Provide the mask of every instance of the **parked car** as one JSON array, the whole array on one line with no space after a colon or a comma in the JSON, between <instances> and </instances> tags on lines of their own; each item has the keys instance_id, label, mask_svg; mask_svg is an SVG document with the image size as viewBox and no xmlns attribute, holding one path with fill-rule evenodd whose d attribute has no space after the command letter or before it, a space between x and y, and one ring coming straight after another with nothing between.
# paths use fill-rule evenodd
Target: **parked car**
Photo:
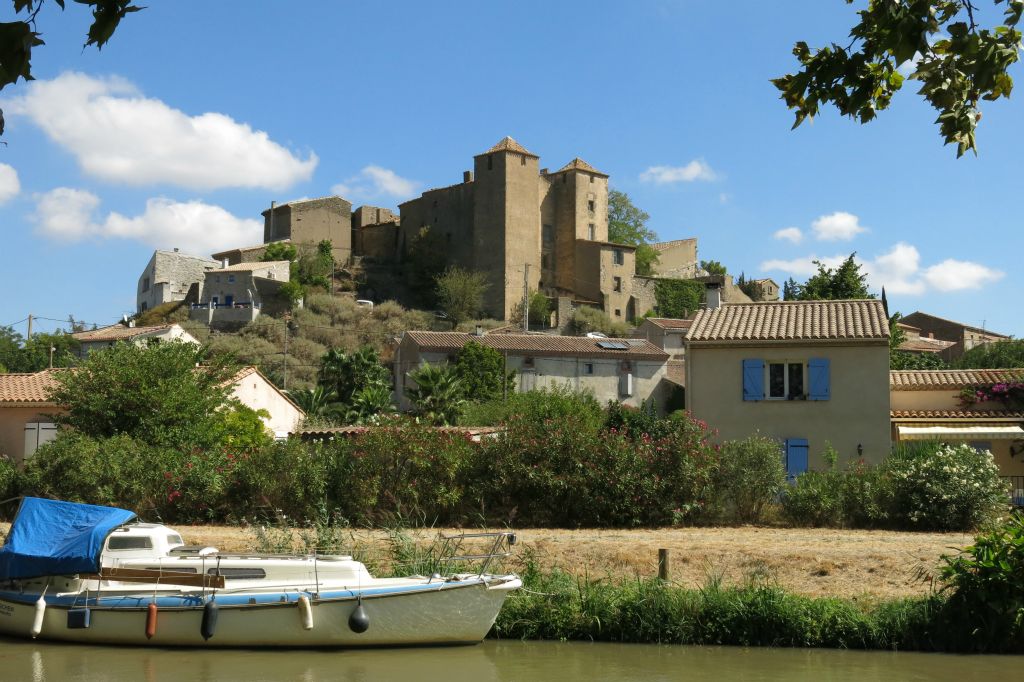
<instances>
[{"instance_id":1,"label":"parked car","mask_svg":"<svg viewBox=\"0 0 1024 682\"><path fill-rule=\"evenodd\" d=\"M607 335L601 332L588 332L585 336L588 338L594 338L605 339L609 338Z\"/></svg>"},{"instance_id":2,"label":"parked car","mask_svg":"<svg viewBox=\"0 0 1024 682\"><path fill-rule=\"evenodd\" d=\"M357 306L366 308L371 309L374 307L374 302L370 300L364 299L357 299L355 302Z\"/></svg>"}]
</instances>

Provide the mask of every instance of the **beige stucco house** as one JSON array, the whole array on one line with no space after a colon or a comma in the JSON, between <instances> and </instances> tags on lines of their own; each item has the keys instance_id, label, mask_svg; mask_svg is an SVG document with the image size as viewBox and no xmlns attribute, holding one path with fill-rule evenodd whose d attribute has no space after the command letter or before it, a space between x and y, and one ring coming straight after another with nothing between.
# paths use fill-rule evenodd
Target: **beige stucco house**
<instances>
[{"instance_id":1,"label":"beige stucco house","mask_svg":"<svg viewBox=\"0 0 1024 682\"><path fill-rule=\"evenodd\" d=\"M177 324L173 323L148 326L135 326L133 321L128 321L89 331L77 332L71 335L80 343L78 354L81 359L93 351L109 347L119 342L130 342L140 346L152 343L175 341L185 342L199 345L199 341Z\"/></svg>"},{"instance_id":2,"label":"beige stucco house","mask_svg":"<svg viewBox=\"0 0 1024 682\"><path fill-rule=\"evenodd\" d=\"M644 339L604 339L533 334L492 334L480 335L452 332L408 331L404 333L395 358L396 395L401 409L409 409L411 405L405 395L405 388L414 384L407 374L424 363L441 364L453 361L461 348L472 340L500 352L505 359L508 370L516 372L516 389L520 391L566 386L576 391L591 391L601 403L616 400L635 407L652 398L660 408L674 388L666 379L668 354Z\"/></svg>"},{"instance_id":3,"label":"beige stucco house","mask_svg":"<svg viewBox=\"0 0 1024 682\"><path fill-rule=\"evenodd\" d=\"M960 403L960 393L964 388L1012 382L1024 382L1024 368L993 370L976 369L962 370L903 370L890 372L891 433L893 441L936 440L952 443L967 442L979 448L991 451L1002 475L1012 478L1014 491L1024 505L1024 411L1010 408L1000 402L981 402L965 407Z\"/></svg>"},{"instance_id":4,"label":"beige stucco house","mask_svg":"<svg viewBox=\"0 0 1024 682\"><path fill-rule=\"evenodd\" d=\"M55 373L75 369L54 369L33 373L14 373L0 374L0 454L11 458L18 466L34 454L38 447L57 437L57 428L53 421L53 415L61 413L64 408L49 400L48 395L54 384ZM304 412L255 367L246 367L238 372L230 381L232 388L230 396L253 410L266 409L271 416L263 418L264 423L275 438L283 438L297 430L305 416Z\"/></svg>"},{"instance_id":5,"label":"beige stucco house","mask_svg":"<svg viewBox=\"0 0 1024 682\"><path fill-rule=\"evenodd\" d=\"M888 322L881 300L845 300L801 302L769 302L725 305L716 309L699 311L686 337L686 406L692 415L708 422L722 440L740 439L756 433L778 439L785 455L789 473L793 476L808 468L821 469L825 464L820 455L829 443L838 451L841 463L857 459L878 463L890 451L888 376Z\"/></svg>"}]
</instances>

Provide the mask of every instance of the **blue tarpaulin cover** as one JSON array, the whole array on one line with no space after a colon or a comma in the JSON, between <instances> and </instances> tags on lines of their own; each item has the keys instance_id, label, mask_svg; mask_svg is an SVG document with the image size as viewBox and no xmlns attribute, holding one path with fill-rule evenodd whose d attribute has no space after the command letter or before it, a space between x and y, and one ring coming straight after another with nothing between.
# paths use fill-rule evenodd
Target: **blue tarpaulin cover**
<instances>
[{"instance_id":1,"label":"blue tarpaulin cover","mask_svg":"<svg viewBox=\"0 0 1024 682\"><path fill-rule=\"evenodd\" d=\"M0 550L0 580L98 572L100 568L100 556L105 538L116 528L136 517L133 512L117 508L26 497L22 502L4 545Z\"/></svg>"}]
</instances>

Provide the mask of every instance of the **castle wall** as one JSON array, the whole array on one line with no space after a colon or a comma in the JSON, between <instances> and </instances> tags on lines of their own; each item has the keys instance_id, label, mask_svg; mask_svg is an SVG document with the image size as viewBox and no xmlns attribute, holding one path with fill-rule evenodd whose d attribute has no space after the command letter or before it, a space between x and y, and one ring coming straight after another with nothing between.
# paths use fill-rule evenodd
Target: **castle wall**
<instances>
[{"instance_id":1,"label":"castle wall","mask_svg":"<svg viewBox=\"0 0 1024 682\"><path fill-rule=\"evenodd\" d=\"M333 246L332 254L336 262L346 262L352 257L352 204L346 200L335 196L324 198L291 202L262 212L265 220L264 231L264 243L285 239L289 239L295 244L317 244L325 239L331 241Z\"/></svg>"}]
</instances>

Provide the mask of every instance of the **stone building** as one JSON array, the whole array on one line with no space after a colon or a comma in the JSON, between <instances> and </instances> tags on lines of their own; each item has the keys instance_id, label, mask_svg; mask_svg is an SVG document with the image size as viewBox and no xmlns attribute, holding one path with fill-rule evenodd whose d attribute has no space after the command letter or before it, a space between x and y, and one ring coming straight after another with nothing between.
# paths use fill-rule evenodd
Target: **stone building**
<instances>
[{"instance_id":1,"label":"stone building","mask_svg":"<svg viewBox=\"0 0 1024 682\"><path fill-rule=\"evenodd\" d=\"M688 238L664 242L655 243L650 246L658 253L658 258L653 265L653 276L664 278L687 279L696 277L700 274L697 253L697 238Z\"/></svg>"},{"instance_id":2,"label":"stone building","mask_svg":"<svg viewBox=\"0 0 1024 682\"><path fill-rule=\"evenodd\" d=\"M207 271L200 302L191 306L190 319L201 322L213 328L228 330L239 328L254 320L262 312L274 313L287 308L287 304L278 294L283 284L290 280L290 261L268 261L241 263Z\"/></svg>"},{"instance_id":3,"label":"stone building","mask_svg":"<svg viewBox=\"0 0 1024 682\"><path fill-rule=\"evenodd\" d=\"M195 287L194 297L198 300L199 290L206 270L218 267L217 261L182 253L176 248L172 251L156 250L139 278L137 288L137 312L141 313L163 303L185 300L191 288Z\"/></svg>"},{"instance_id":4,"label":"stone building","mask_svg":"<svg viewBox=\"0 0 1024 682\"><path fill-rule=\"evenodd\" d=\"M352 243L352 203L340 197L330 196L322 198L299 200L277 205L272 203L271 208L263 212L264 222L264 243L287 240L295 244L317 244L324 240L329 240L333 246L332 254L336 262L346 262L353 256Z\"/></svg>"},{"instance_id":5,"label":"stone building","mask_svg":"<svg viewBox=\"0 0 1024 682\"><path fill-rule=\"evenodd\" d=\"M1009 340L1009 336L981 328L949 320L918 311L901 318L902 322L918 330L918 335L926 338L952 342L950 346L940 353L941 358L948 362L958 359L967 351L977 346L1002 341Z\"/></svg>"},{"instance_id":6,"label":"stone building","mask_svg":"<svg viewBox=\"0 0 1024 682\"><path fill-rule=\"evenodd\" d=\"M614 320L629 319L634 269L633 247L608 242L608 175L577 158L553 173L539 166L539 157L508 136L474 159L474 170L465 172L462 183L425 192L418 198L401 204L396 249L397 260L407 259L418 235L428 229L444 247L447 263L487 273L492 282L485 298L485 310L491 316L506 319L523 297L524 285L554 297L565 296L600 307Z\"/></svg>"}]
</instances>

